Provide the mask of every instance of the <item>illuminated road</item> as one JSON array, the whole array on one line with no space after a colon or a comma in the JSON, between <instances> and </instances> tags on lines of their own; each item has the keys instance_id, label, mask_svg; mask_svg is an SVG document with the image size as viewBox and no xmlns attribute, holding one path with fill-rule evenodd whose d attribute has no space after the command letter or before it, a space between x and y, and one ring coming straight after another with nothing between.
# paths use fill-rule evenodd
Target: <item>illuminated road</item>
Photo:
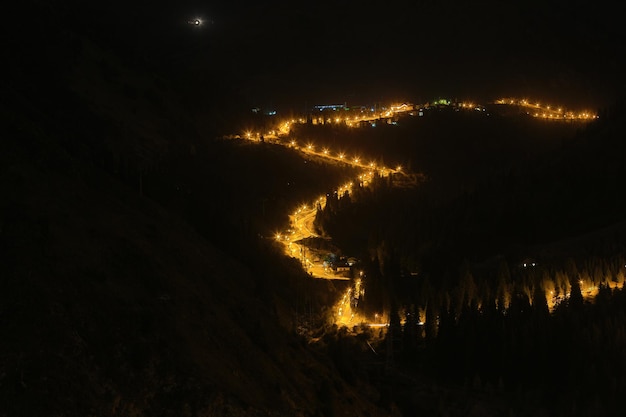
<instances>
[{"instance_id":1,"label":"illuminated road","mask_svg":"<svg viewBox=\"0 0 626 417\"><path fill-rule=\"evenodd\" d=\"M576 112L557 106L553 106L546 104L542 104L538 102L525 99L509 98L502 98L494 101L494 104L512 106L516 106L526 110L526 113L534 117L554 121L590 121L599 117L591 111L582 111Z\"/></svg>"},{"instance_id":2,"label":"illuminated road","mask_svg":"<svg viewBox=\"0 0 626 417\"><path fill-rule=\"evenodd\" d=\"M284 244L286 255L299 259L305 270L314 278L338 280L350 280L350 278L338 275L329 268L325 267L323 263L323 258L327 254L325 251L312 248L304 244L304 240L312 238L322 238L315 233L313 225L317 210L315 206L303 205L290 215L290 228L285 232L276 234L276 240ZM325 200L321 198L317 200L323 208Z\"/></svg>"},{"instance_id":3,"label":"illuminated road","mask_svg":"<svg viewBox=\"0 0 626 417\"><path fill-rule=\"evenodd\" d=\"M337 274L329 268L325 267L322 260L326 253L321 250L317 250L298 243L307 238L320 237L314 232L313 223L317 210L315 206L303 205L290 215L291 228L287 232L277 234L276 239L285 245L285 251L288 255L299 259L307 272L314 278L336 280L351 281L351 278ZM365 294L360 278L356 278L353 283L344 293L333 308L334 312L335 322L338 325L352 326L368 322L367 318L358 315L353 309L358 303L359 298ZM319 197L317 201L323 207L326 199ZM379 326L384 326L380 324L373 324Z\"/></svg>"},{"instance_id":4,"label":"illuminated road","mask_svg":"<svg viewBox=\"0 0 626 417\"><path fill-rule=\"evenodd\" d=\"M323 208L326 202L325 196L320 196L311 203L300 206L289 216L290 222L289 228L283 232L276 233L275 239L284 245L285 254L299 260L303 267L312 278L334 280L353 281L351 285L334 306L336 324L349 326L367 323L374 327L385 327L387 320L383 314L376 314L374 320L358 316L353 309L365 292L360 278L351 279L338 274L325 266L323 261L329 250L318 249L306 244L307 240L324 238L316 234L314 224L318 206ZM363 186L369 186L375 174L384 177L393 175L405 186L415 186L424 180L424 175L407 172L400 164L393 168L382 166L356 155L348 155L343 152L334 152L327 148L318 148L312 143L300 144L294 137L287 141L282 139L290 135L291 126L296 123L305 123L305 119L293 120L281 122L277 129L262 133L249 131L242 136L236 135L230 137L250 140L258 143L266 141L299 151L308 156L313 156L335 164L345 164L363 171L355 180ZM547 120L572 120L589 121L598 117L590 112L575 113L558 108L553 108L524 100L507 98L496 100L495 104L521 107L528 110L527 114ZM389 120L401 114L415 110L418 106L406 104L392 105L379 113L367 112L350 117L338 118L322 122L329 123L344 124L351 127L361 126L363 122L371 122L385 119ZM459 109L470 111L484 111L484 106L468 102L454 104ZM334 192L339 195L352 190L353 182L341 186ZM583 290L583 297L592 297L598 292L596 287ZM551 311L560 300L552 296L548 296L548 304Z\"/></svg>"}]
</instances>

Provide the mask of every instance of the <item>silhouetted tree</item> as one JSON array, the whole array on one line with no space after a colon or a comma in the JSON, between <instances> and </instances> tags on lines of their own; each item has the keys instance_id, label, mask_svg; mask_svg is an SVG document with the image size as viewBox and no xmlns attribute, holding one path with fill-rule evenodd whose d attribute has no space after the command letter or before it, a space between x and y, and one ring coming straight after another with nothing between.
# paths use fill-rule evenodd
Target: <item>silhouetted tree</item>
<instances>
[{"instance_id":1,"label":"silhouetted tree","mask_svg":"<svg viewBox=\"0 0 626 417\"><path fill-rule=\"evenodd\" d=\"M461 266L460 275L458 297L456 306L456 310L460 312L465 308L477 303L478 289L469 267L469 264L466 259Z\"/></svg>"},{"instance_id":2,"label":"silhouetted tree","mask_svg":"<svg viewBox=\"0 0 626 417\"><path fill-rule=\"evenodd\" d=\"M438 322L438 309L431 297L427 304L425 316L425 336L427 341L431 341L435 339L437 335L438 327L437 320Z\"/></svg>"},{"instance_id":3,"label":"silhouetted tree","mask_svg":"<svg viewBox=\"0 0 626 417\"><path fill-rule=\"evenodd\" d=\"M505 260L502 260L499 266L497 276L496 301L498 309L502 311L507 309L511 301L512 283L510 270L508 264Z\"/></svg>"},{"instance_id":4,"label":"silhouetted tree","mask_svg":"<svg viewBox=\"0 0 626 417\"><path fill-rule=\"evenodd\" d=\"M534 286L533 292L532 303L532 307L534 315L538 318L544 318L549 315L549 308L547 302L546 295L545 291L541 282L537 282Z\"/></svg>"},{"instance_id":5,"label":"silhouetted tree","mask_svg":"<svg viewBox=\"0 0 626 417\"><path fill-rule=\"evenodd\" d=\"M570 293L568 305L575 309L582 307L583 299L581 290L580 285L580 281L576 278L570 278Z\"/></svg>"},{"instance_id":6,"label":"silhouetted tree","mask_svg":"<svg viewBox=\"0 0 626 417\"><path fill-rule=\"evenodd\" d=\"M405 323L403 327L402 337L403 341L403 346L405 350L412 351L417 347L419 335L418 333L419 327L419 318L414 305L412 304L405 310Z\"/></svg>"}]
</instances>

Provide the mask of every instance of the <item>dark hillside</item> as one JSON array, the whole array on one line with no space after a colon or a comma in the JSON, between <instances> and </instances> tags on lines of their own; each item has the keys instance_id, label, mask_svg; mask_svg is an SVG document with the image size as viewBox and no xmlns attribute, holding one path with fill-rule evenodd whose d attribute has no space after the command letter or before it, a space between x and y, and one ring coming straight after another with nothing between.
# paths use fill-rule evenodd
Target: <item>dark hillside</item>
<instances>
[{"instance_id":1,"label":"dark hillside","mask_svg":"<svg viewBox=\"0 0 626 417\"><path fill-rule=\"evenodd\" d=\"M66 158L63 171L29 161L29 153L3 148L2 190L4 196L2 207L2 380L0 384L4 414L11 415L39 415L53 413L68 415L166 415L184 412L194 415L265 415L269 413L314 415L321 398L316 397L324 380L341 387L343 399L363 404L333 373L332 368L278 324L289 317L283 302L263 292L263 277L234 261L200 237L187 224L148 200L120 187L116 181Z\"/></svg>"},{"instance_id":2,"label":"dark hillside","mask_svg":"<svg viewBox=\"0 0 626 417\"><path fill-rule=\"evenodd\" d=\"M346 126L326 125L298 125L292 134L300 140L312 141L320 148L324 146L334 150L341 149L349 155L355 154L374 159L379 164L394 166L399 164L411 171L423 173L429 178L429 182L437 192L430 195L429 199L449 198L474 189L484 183L511 170L526 167L541 155L557 149L585 125L576 123L545 123L523 115L504 116L494 112L456 111L451 108L426 110L423 117L406 115L399 118L396 125L380 122L374 127L351 128Z\"/></svg>"},{"instance_id":3,"label":"dark hillside","mask_svg":"<svg viewBox=\"0 0 626 417\"><path fill-rule=\"evenodd\" d=\"M350 415L359 414L358 405L367 406L352 390L333 374L332 366L305 347L299 339L288 334L280 324L291 320L288 306L263 288L264 277L234 261L202 238L183 221L101 173L48 149L48 160L64 162L62 169L31 160L29 151L2 146L2 188L4 197L2 205L2 378L0 385L3 414L19 416L59 413L66 415L165 415L184 413L191 415L294 415L314 415L322 399L317 396L324 381L340 388L343 401L351 401Z\"/></svg>"},{"instance_id":4,"label":"dark hillside","mask_svg":"<svg viewBox=\"0 0 626 417\"><path fill-rule=\"evenodd\" d=\"M460 262L462 258L479 259L516 250L525 251L524 247L568 239L609 227L624 220L623 205L626 197L620 191L626 180L624 138L624 108L622 102L616 102L601 114L600 119L590 123L549 123L524 116L510 116L437 112L427 117L410 119L397 125L366 129L359 144L356 139L358 129L346 129L342 132L354 146L375 148L385 155L385 159L403 157L415 169L423 167L427 180L412 190L380 190L375 194L355 192L351 202L344 202L345 209L338 213L329 232L345 245L351 245L356 235L347 230L348 219L361 218L368 224L372 223L371 212L387 212L377 223L378 232L370 232L370 245L384 241L397 243L398 256L415 256L404 252L418 250L415 246L437 250L444 262ZM302 128L302 135L329 130L324 127L311 126ZM391 153L383 152L386 146Z\"/></svg>"},{"instance_id":5,"label":"dark hillside","mask_svg":"<svg viewBox=\"0 0 626 417\"><path fill-rule=\"evenodd\" d=\"M371 261L365 265L367 297L358 304L359 311L373 315L386 310L391 318L386 340L374 346L393 357L398 368L417 377L428 375L445 387L456 387L475 398L503 399L507 412L481 410L478 415L511 415L582 416L619 415L623 408L620 394L626 381L623 357L625 349L624 278L626 268L625 211L626 155L624 102L616 102L597 120L584 126L573 136L516 165L447 200L432 200L429 188L438 184L433 180L415 189L393 188L386 182L364 189L356 188L350 195L331 202L317 217L317 227L333 236L334 241ZM392 383L395 400L406 415L427 414L427 401L416 401L420 394L419 386L405 387L396 379ZM365 233L356 234L354 225L373 224ZM469 153L456 157L466 164L473 162L473 153ZM468 415L462 411L452 415Z\"/></svg>"},{"instance_id":6,"label":"dark hillside","mask_svg":"<svg viewBox=\"0 0 626 417\"><path fill-rule=\"evenodd\" d=\"M337 290L325 282L310 281L297 264L286 262L258 233L261 223L276 225L284 221L282 210L302 198L269 175L267 181L258 171L287 168L295 183L308 185L321 169L274 148L254 148L215 140L227 123L217 103L233 102L221 87L198 108L179 77L167 72L147 72L145 62L136 63L79 25L67 25L65 3L49 3L29 10L33 30L28 36L9 39L8 77L2 80L0 168L0 416L57 415L74 416L153 415L259 416L386 415L377 405L379 394L356 380L346 383L331 360L310 348L294 331L306 310L312 327ZM239 150L248 164L244 170L232 170ZM267 197L267 216L260 220L253 216ZM12 21L9 31L20 26Z\"/></svg>"},{"instance_id":7,"label":"dark hillside","mask_svg":"<svg viewBox=\"0 0 626 417\"><path fill-rule=\"evenodd\" d=\"M461 253L470 248L484 255L490 251L501 251L507 248L541 244L570 239L611 227L625 220L623 208L626 198L621 191L626 180L626 150L624 142L625 118L623 102L615 102L601 119L583 127L572 137L532 160L532 164L515 166L504 175L491 179L473 192L469 192L449 206L442 207L436 215L440 223L447 224L448 235L438 238L448 242Z\"/></svg>"}]
</instances>

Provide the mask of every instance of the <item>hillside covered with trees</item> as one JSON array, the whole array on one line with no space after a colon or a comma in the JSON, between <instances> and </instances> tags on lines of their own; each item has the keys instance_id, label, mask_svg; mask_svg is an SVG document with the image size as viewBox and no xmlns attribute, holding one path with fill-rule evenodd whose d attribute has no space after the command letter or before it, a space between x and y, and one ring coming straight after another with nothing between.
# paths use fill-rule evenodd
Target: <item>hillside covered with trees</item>
<instances>
[{"instance_id":1,"label":"hillside covered with trees","mask_svg":"<svg viewBox=\"0 0 626 417\"><path fill-rule=\"evenodd\" d=\"M391 327L382 346L399 369L428 374L441 381L460 385L476 395L501 394L515 413L539 412L549 415L610 415L620 408L620 395L624 382L625 325L624 282L626 263L624 198L620 184L626 183L623 103L615 103L599 120L574 130L547 149L532 155L524 155L501 167L499 175L467 178L472 188L449 190L447 198L435 198L446 184L435 176L411 190L394 186L393 178L379 178L369 187L356 187L352 192L331 198L315 218L319 230L366 259L365 295L358 306L366 316L389 311ZM424 410L410 389L401 388L405 409L417 413ZM460 129L456 140L459 144L469 140ZM489 157L499 158L496 150ZM525 123L544 123L528 119ZM358 225L373 225L365 230Z\"/></svg>"}]
</instances>

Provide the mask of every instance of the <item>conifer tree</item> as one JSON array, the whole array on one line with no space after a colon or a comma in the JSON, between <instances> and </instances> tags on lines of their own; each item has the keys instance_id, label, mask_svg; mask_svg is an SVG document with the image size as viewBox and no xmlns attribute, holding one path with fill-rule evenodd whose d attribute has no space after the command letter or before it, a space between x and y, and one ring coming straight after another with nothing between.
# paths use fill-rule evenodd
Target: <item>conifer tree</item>
<instances>
[{"instance_id":1,"label":"conifer tree","mask_svg":"<svg viewBox=\"0 0 626 417\"><path fill-rule=\"evenodd\" d=\"M425 334L427 341L431 341L435 339L437 335L437 318L438 312L432 297L427 304L425 318Z\"/></svg>"},{"instance_id":2,"label":"conifer tree","mask_svg":"<svg viewBox=\"0 0 626 417\"><path fill-rule=\"evenodd\" d=\"M579 281L576 277L575 279L570 279L570 287L571 285L569 300L569 306L576 309L581 307L583 303L583 299Z\"/></svg>"},{"instance_id":3,"label":"conifer tree","mask_svg":"<svg viewBox=\"0 0 626 417\"><path fill-rule=\"evenodd\" d=\"M418 333L419 319L414 304L411 304L407 309L405 313L405 323L403 327L402 338L403 336L403 345L405 350L413 350L417 347L418 337Z\"/></svg>"},{"instance_id":4,"label":"conifer tree","mask_svg":"<svg viewBox=\"0 0 626 417\"><path fill-rule=\"evenodd\" d=\"M460 312L469 307L475 304L478 294L478 289L473 276L470 270L468 261L466 260L462 265L460 273L461 274L459 282L457 297L456 310Z\"/></svg>"},{"instance_id":5,"label":"conifer tree","mask_svg":"<svg viewBox=\"0 0 626 417\"><path fill-rule=\"evenodd\" d=\"M549 315L549 310L547 302L546 295L545 291L541 282L537 282L535 285L533 290L532 307L535 317L544 317Z\"/></svg>"},{"instance_id":6,"label":"conifer tree","mask_svg":"<svg viewBox=\"0 0 626 417\"><path fill-rule=\"evenodd\" d=\"M511 299L512 284L511 280L511 276L508 264L504 259L500 263L498 271L497 278L496 298L497 308L501 311L508 309Z\"/></svg>"}]
</instances>

